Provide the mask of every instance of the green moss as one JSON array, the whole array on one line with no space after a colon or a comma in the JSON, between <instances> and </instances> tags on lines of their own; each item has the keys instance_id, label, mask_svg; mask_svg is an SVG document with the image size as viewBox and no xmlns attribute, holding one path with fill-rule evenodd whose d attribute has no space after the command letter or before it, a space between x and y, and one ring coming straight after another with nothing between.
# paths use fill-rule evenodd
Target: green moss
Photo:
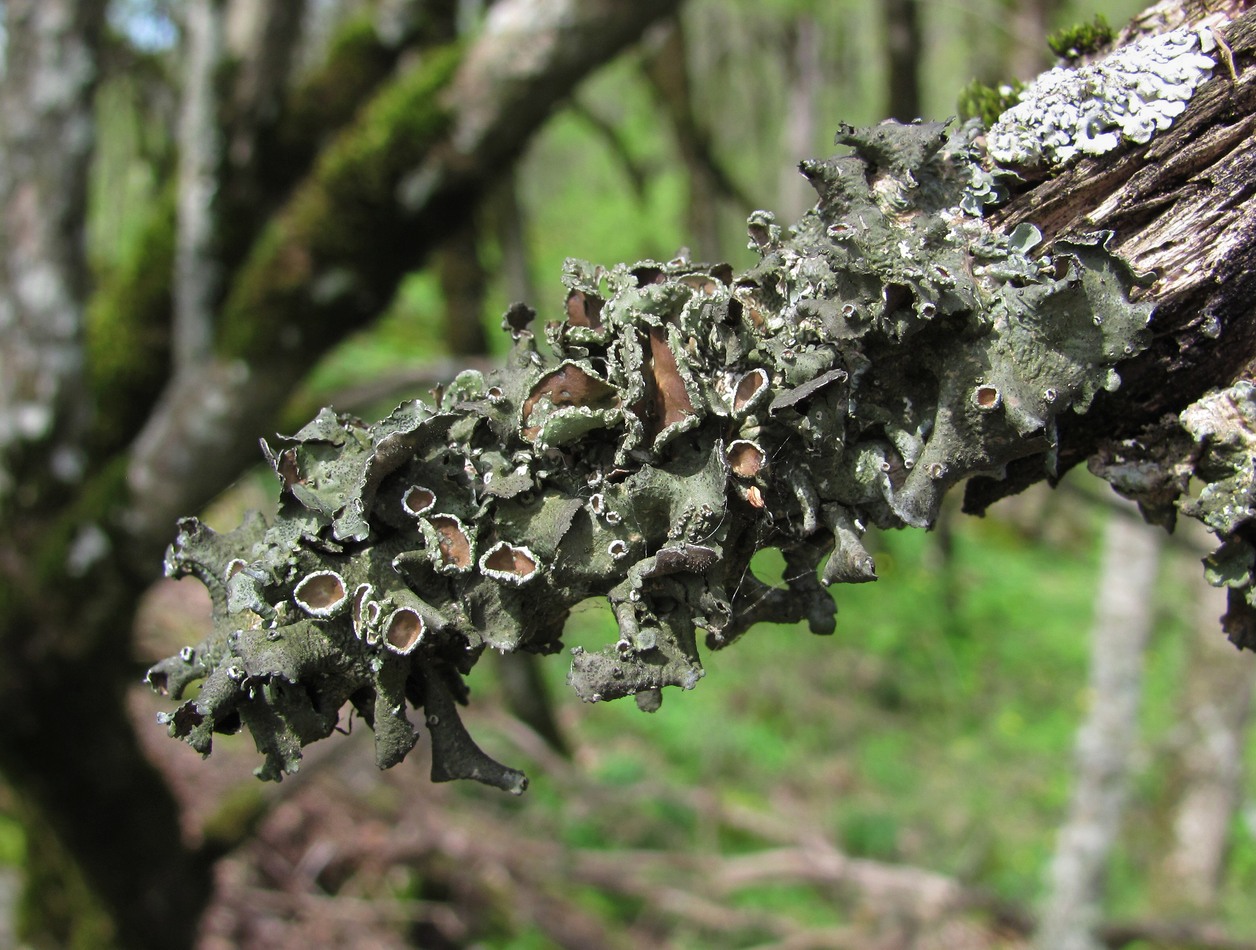
<instances>
[{"instance_id":1,"label":"green moss","mask_svg":"<svg viewBox=\"0 0 1256 950\"><path fill-rule=\"evenodd\" d=\"M1096 52L1110 43L1114 37L1114 33L1104 14L1098 13L1092 21L1059 30L1048 37L1047 44L1054 55L1069 62L1073 62L1085 56Z\"/></svg>"},{"instance_id":2,"label":"green moss","mask_svg":"<svg viewBox=\"0 0 1256 950\"><path fill-rule=\"evenodd\" d=\"M217 345L221 356L258 356L275 347L284 328L298 327L303 334L336 332L318 321L319 311L329 320L339 313L330 300L359 287L378 286L374 280L393 260L379 253L381 229L395 226L397 254L406 254L410 246L396 218L397 190L448 128L449 116L438 95L449 82L460 60L461 47L451 46L425 54L424 62L382 90L338 140L326 149L307 182L296 192L286 212L271 222L258 241L228 297Z\"/></svg>"},{"instance_id":3,"label":"green moss","mask_svg":"<svg viewBox=\"0 0 1256 950\"><path fill-rule=\"evenodd\" d=\"M965 120L973 118L980 119L985 126L990 127L1002 113L1017 103L1019 95L1025 84L1017 80L995 86L985 84L975 78L961 90L958 100L957 108L961 118Z\"/></svg>"},{"instance_id":4,"label":"green moss","mask_svg":"<svg viewBox=\"0 0 1256 950\"><path fill-rule=\"evenodd\" d=\"M309 154L309 146L328 125L329 117L339 117L340 122L353 115L367 92L383 80L395 64L396 54L381 43L370 15L352 16L342 25L331 41L324 66L308 76L295 92L283 115L277 137L285 154Z\"/></svg>"},{"instance_id":5,"label":"green moss","mask_svg":"<svg viewBox=\"0 0 1256 950\"><path fill-rule=\"evenodd\" d=\"M79 866L67 852L64 844L40 815L23 815L26 840L25 882L17 909L17 927L20 937L33 948L62 948L66 950L109 950L118 946L116 932L110 914L84 877Z\"/></svg>"},{"instance_id":6,"label":"green moss","mask_svg":"<svg viewBox=\"0 0 1256 950\"><path fill-rule=\"evenodd\" d=\"M171 303L171 279L175 250L175 188L165 188L150 214L149 221L123 255L117 267L101 275L97 289L89 301L86 314L86 341L89 381L95 412L92 447L98 457L127 443L167 378L169 362Z\"/></svg>"}]
</instances>

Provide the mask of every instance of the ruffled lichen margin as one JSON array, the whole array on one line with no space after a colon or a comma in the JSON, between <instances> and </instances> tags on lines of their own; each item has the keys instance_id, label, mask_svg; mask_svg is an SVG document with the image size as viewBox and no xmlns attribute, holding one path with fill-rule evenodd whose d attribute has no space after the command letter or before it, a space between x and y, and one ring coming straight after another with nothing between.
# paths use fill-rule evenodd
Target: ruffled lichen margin
<instances>
[{"instance_id":1,"label":"ruffled lichen margin","mask_svg":"<svg viewBox=\"0 0 1256 950\"><path fill-rule=\"evenodd\" d=\"M1169 415L1136 437L1105 445L1088 463L1093 472L1111 483L1118 492L1138 502L1146 520L1172 529L1179 514L1198 520L1211 530L1219 542L1219 548L1205 559L1205 575L1210 583L1227 591L1227 610L1221 621L1224 631L1237 647L1256 651L1256 478L1256 383L1241 379L1230 386L1207 393L1176 416Z\"/></svg>"},{"instance_id":2,"label":"ruffled lichen margin","mask_svg":"<svg viewBox=\"0 0 1256 950\"><path fill-rule=\"evenodd\" d=\"M607 597L618 623L619 638L598 652L572 649L570 685L587 702L635 696L642 709L657 709L663 686L693 687L703 675L698 640L714 651L731 644L755 622L806 622L817 635L833 632L836 612L827 585L875 580L875 567L860 538L868 527L930 526L949 487L974 474L998 475L1011 460L1052 450L1059 415L1085 411L1098 391L1119 386L1116 364L1143 348L1151 306L1129 300L1137 278L1107 248L1107 233L1073 235L1044 249L1034 227L998 234L980 216L999 193L1000 175L984 165L976 125L887 124L837 134L848 154L801 165L820 201L794 228L784 231L763 211L751 216L749 232L761 261L743 274L682 259L603 268L568 262L565 307L550 320L516 304L502 320L515 342L506 366L492 375L464 372L430 402L408 401L373 426L327 409L299 432L264 448L283 489L273 525L254 515L228 535L186 518L167 556L167 574L202 579L213 597L214 633L149 670L149 683L177 698L200 686L167 720L170 732L208 754L214 733L248 728L265 758L264 779L297 770L302 746L333 732L347 703L373 727L379 766L402 760L419 738L410 711L420 709L431 739L433 779L472 778L518 793L527 780L480 751L458 720L467 674L485 649L557 653L569 609L589 597ZM773 588L755 578L749 559L770 546L785 556L787 587Z\"/></svg>"}]
</instances>

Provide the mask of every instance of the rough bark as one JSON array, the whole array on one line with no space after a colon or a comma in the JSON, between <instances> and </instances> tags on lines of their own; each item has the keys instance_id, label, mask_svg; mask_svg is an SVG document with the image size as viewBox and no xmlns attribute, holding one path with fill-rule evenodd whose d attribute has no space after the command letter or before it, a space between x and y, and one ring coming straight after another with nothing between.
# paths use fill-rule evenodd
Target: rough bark
<instances>
[{"instance_id":1,"label":"rough bark","mask_svg":"<svg viewBox=\"0 0 1256 950\"><path fill-rule=\"evenodd\" d=\"M1246 14L1224 27L1240 71L1236 82L1220 64L1213 81L1205 84L1180 120L1146 146L1129 149L1113 159L1084 159L1017 196L993 220L1006 230L1031 221L1047 235L1099 227L1115 232L1115 250L1137 270L1155 275L1155 282L1140 293L1157 304L1151 346L1122 365L1120 391L1099 396L1090 412L1060 421L1058 466L1061 473L1089 457L1099 446L1136 435L1168 414L1177 415L1204 392L1242 376L1256 353L1256 326L1250 302L1256 298L1256 250L1252 184L1256 177L1256 143L1251 134L1256 103L1256 73L1252 68L1253 20ZM1041 478L1042 454L1013 463L1002 480L978 479L966 491L966 509L973 513ZM1144 19L1147 27L1166 28L1182 21L1182 9L1162 4ZM1213 16L1224 21L1225 9Z\"/></svg>"}]
</instances>

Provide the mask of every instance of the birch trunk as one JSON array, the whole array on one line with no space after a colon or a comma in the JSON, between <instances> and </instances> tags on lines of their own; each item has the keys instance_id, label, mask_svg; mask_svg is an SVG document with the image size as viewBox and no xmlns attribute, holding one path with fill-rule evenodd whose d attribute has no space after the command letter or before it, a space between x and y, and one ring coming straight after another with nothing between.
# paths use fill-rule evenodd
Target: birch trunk
<instances>
[{"instance_id":1,"label":"birch trunk","mask_svg":"<svg viewBox=\"0 0 1256 950\"><path fill-rule=\"evenodd\" d=\"M1077 736L1075 783L1068 814L1061 828L1049 872L1046 896L1034 944L1042 950L1099 950L1104 946L1096 932L1103 919L1103 895L1109 858L1120 829L1138 731L1143 662L1152 623L1152 609L1161 536L1158 530L1143 523L1131 506L1129 511L1112 515L1106 529L1093 628L1087 714Z\"/></svg>"},{"instance_id":2,"label":"birch trunk","mask_svg":"<svg viewBox=\"0 0 1256 950\"><path fill-rule=\"evenodd\" d=\"M1194 914L1208 914L1216 909L1224 881L1234 822L1244 797L1244 753L1250 720L1252 694L1256 684L1256 665L1235 654L1235 648L1216 633L1219 618L1226 610L1226 595L1197 574L1195 578L1194 628L1187 649L1187 664L1179 704L1181 715L1175 743L1176 772L1173 776L1172 835L1168 853L1158 871L1155 887L1161 904ZM1178 560L1194 562L1198 555L1192 551ZM1206 550L1206 539L1200 537L1199 549ZM1198 529L1188 537L1204 534Z\"/></svg>"}]
</instances>

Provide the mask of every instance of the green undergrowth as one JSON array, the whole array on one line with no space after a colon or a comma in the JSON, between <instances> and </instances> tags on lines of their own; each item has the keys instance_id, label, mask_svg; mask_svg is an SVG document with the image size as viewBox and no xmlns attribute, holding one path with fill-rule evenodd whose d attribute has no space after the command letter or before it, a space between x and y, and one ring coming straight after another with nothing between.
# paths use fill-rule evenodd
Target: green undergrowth
<instances>
[{"instance_id":1,"label":"green undergrowth","mask_svg":"<svg viewBox=\"0 0 1256 950\"><path fill-rule=\"evenodd\" d=\"M1037 897L1071 790L1075 732L1087 705L1088 644L1106 507L1074 492L1055 493L1027 528L1022 517L955 518L948 558L936 533L900 532L881 536L876 554L879 583L837 589L838 629L833 637L813 637L802 628L758 626L725 652L706 656L707 677L690 693L668 690L661 711L646 716L628 702L579 706L563 682L567 657L546 658L544 669L589 781L607 795L605 806L555 790L540 765L524 763L506 740L492 749L527 767L534 783L523 801L506 804L523 821L547 828L571 849L674 852L678 861L698 853L728 858L782 845L721 816L725 810L750 812L789 824L800 837L817 833L847 855L928 868L1030 909ZM1125 831L1112 864L1110 907L1114 915L1155 915L1147 894L1147 871L1162 853L1165 772L1190 624L1188 555L1166 547L1156 606L1157 626L1147 658L1141 739ZM808 926L836 926L848 908L831 889L787 881L738 888L729 898L736 908L768 907ZM608 611L588 602L573 615L565 645L598 649L617 634ZM1237 828L1228 894L1256 884L1256 850L1249 830ZM600 894L595 911L625 926L637 918L635 908ZM780 581L780 566L769 551L754 563L761 578ZM473 688L484 698L494 689L490 676L477 672ZM493 795L467 788L479 807L491 807ZM1246 916L1236 898L1231 924L1241 930ZM748 946L765 935L745 934Z\"/></svg>"}]
</instances>

